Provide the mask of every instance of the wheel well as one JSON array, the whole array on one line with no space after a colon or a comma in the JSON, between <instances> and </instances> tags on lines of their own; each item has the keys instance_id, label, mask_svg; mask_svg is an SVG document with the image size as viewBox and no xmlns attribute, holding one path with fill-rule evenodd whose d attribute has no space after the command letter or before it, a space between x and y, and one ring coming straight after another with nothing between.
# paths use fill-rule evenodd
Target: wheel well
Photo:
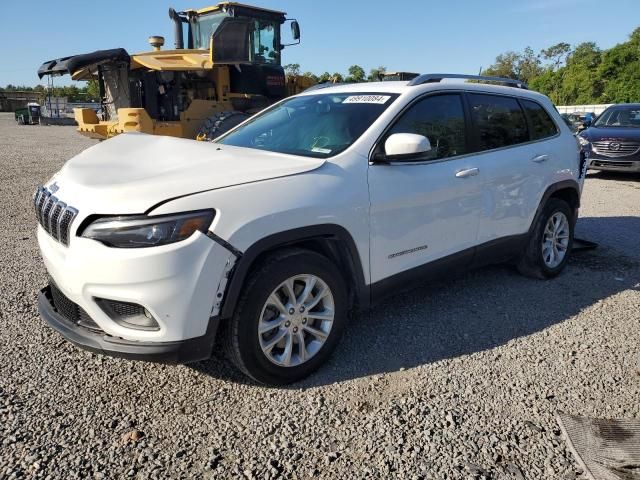
<instances>
[{"instance_id":1,"label":"wheel well","mask_svg":"<svg viewBox=\"0 0 640 480\"><path fill-rule=\"evenodd\" d=\"M365 309L369 306L370 298L357 248L352 238L344 228L336 225L320 225L279 233L263 239L245 251L234 267L224 299L221 314L224 319L232 316L241 291L249 274L257 265L276 252L283 249L296 248L315 252L327 258L335 264L343 275L349 290L348 294L351 309Z\"/></svg>"},{"instance_id":2,"label":"wheel well","mask_svg":"<svg viewBox=\"0 0 640 480\"><path fill-rule=\"evenodd\" d=\"M333 236L323 236L298 240L274 246L259 254L252 263L251 268L252 269L267 258L277 252L285 249L294 248L311 251L319 254L325 257L334 263L343 275L349 289L349 298L350 306L356 307L359 300L357 285L356 268L354 262L348 247L345 242L340 239Z\"/></svg>"},{"instance_id":3,"label":"wheel well","mask_svg":"<svg viewBox=\"0 0 640 480\"><path fill-rule=\"evenodd\" d=\"M580 205L580 201L578 193L574 188L569 187L567 188L563 188L556 191L551 195L551 198L558 198L566 202L573 210L577 209Z\"/></svg>"}]
</instances>

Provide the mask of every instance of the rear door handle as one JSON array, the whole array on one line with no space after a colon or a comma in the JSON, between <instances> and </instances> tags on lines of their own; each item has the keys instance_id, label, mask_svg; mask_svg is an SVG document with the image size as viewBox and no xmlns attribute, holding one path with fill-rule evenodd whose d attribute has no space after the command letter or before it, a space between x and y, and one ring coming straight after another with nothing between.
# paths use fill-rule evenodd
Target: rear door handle
<instances>
[{"instance_id":1,"label":"rear door handle","mask_svg":"<svg viewBox=\"0 0 640 480\"><path fill-rule=\"evenodd\" d=\"M540 155L536 156L531 159L532 161L538 163L542 163L548 160L549 160L549 155L543 154L545 155Z\"/></svg>"},{"instance_id":2,"label":"rear door handle","mask_svg":"<svg viewBox=\"0 0 640 480\"><path fill-rule=\"evenodd\" d=\"M479 168L468 168L470 169L465 169L457 171L455 175L457 179L458 178L464 178L478 175L479 173Z\"/></svg>"}]
</instances>

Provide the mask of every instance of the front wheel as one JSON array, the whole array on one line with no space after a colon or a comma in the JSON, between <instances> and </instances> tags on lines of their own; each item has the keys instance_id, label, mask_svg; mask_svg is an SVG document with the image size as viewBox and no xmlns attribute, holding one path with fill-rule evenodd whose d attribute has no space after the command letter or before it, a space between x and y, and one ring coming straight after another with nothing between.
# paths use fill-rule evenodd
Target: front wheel
<instances>
[{"instance_id":1,"label":"front wheel","mask_svg":"<svg viewBox=\"0 0 640 480\"><path fill-rule=\"evenodd\" d=\"M325 362L339 341L347 321L348 301L345 283L338 269L326 257L313 252L295 249L281 252L262 263L251 275L245 287L234 316L226 326L223 336L227 355L240 370L261 383L280 385L297 381L309 375Z\"/></svg>"},{"instance_id":2,"label":"front wheel","mask_svg":"<svg viewBox=\"0 0 640 480\"><path fill-rule=\"evenodd\" d=\"M524 253L517 263L518 270L524 275L542 279L555 277L565 268L573 244L575 220L573 211L566 202L558 198L551 198L544 207L531 233Z\"/></svg>"}]
</instances>

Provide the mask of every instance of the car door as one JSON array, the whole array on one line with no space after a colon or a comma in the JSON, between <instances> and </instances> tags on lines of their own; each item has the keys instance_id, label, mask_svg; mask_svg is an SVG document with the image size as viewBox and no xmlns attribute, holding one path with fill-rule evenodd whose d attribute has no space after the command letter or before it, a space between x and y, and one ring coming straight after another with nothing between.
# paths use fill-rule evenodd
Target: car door
<instances>
[{"instance_id":1,"label":"car door","mask_svg":"<svg viewBox=\"0 0 640 480\"><path fill-rule=\"evenodd\" d=\"M475 147L478 151L477 160L483 174L482 213L478 228L478 244L484 244L496 240L526 233L538 205L540 193L547 181L548 164L553 162L553 150L548 142L532 141L536 137L530 132L529 123L519 100L512 96L472 92L467 94L475 136Z\"/></svg>"},{"instance_id":2,"label":"car door","mask_svg":"<svg viewBox=\"0 0 640 480\"><path fill-rule=\"evenodd\" d=\"M482 175L475 157L469 154L468 122L462 94L456 92L433 94L419 99L407 108L383 135L374 149L373 158L384 151L384 144L391 134L410 133L427 136L433 149L424 156L404 161L385 162L372 161L368 173L370 204L370 252L371 280L373 284L391 284L405 281L404 273L428 273L429 266L435 266L434 261L439 260L438 266L454 265L463 266L470 261L476 244L478 223L481 210L481 191Z\"/></svg>"}]
</instances>

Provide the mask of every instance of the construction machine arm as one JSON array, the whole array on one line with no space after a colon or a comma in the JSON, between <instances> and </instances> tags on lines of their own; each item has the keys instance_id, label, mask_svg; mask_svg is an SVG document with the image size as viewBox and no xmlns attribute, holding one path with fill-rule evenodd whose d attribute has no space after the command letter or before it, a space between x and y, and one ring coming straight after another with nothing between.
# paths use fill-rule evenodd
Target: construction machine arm
<instances>
[{"instance_id":1,"label":"construction machine arm","mask_svg":"<svg viewBox=\"0 0 640 480\"><path fill-rule=\"evenodd\" d=\"M97 76L97 66L104 63L111 62L130 62L130 57L126 50L118 47L117 49L101 50L85 54L65 57L44 62L38 70L38 75L40 79L47 75L56 75L54 76L69 74L75 80L88 80Z\"/></svg>"}]
</instances>

